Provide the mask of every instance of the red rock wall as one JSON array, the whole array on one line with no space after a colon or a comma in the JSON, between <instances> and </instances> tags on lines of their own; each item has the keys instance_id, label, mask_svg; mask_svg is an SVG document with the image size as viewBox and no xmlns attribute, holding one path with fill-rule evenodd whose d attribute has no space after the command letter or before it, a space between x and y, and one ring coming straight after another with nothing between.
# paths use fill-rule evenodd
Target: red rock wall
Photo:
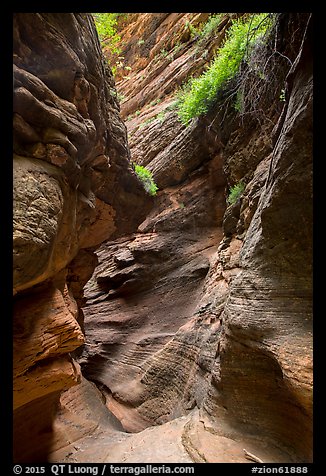
<instances>
[{"instance_id":1,"label":"red rock wall","mask_svg":"<svg viewBox=\"0 0 326 476\"><path fill-rule=\"evenodd\" d=\"M81 377L79 366L70 358L70 353L84 342L84 336L77 320L82 324L82 318L77 308L82 302L82 286L92 274L96 261L93 251L104 239L131 231L142 221L152 203L130 166L125 124L121 121L112 74L103 61L92 17L88 14L57 14L19 13L14 15L14 117L14 291L15 297L14 322L14 456L16 462L45 460L52 436L51 427L60 392L79 382Z\"/></svg>"},{"instance_id":2,"label":"red rock wall","mask_svg":"<svg viewBox=\"0 0 326 476\"><path fill-rule=\"evenodd\" d=\"M112 78L99 59L99 46L93 37L90 16L81 14L17 14L15 32L18 102L14 121L17 176L17 216L15 232L17 291L14 321L16 358L15 402L16 460L45 459L53 450L50 460L136 462L145 461L248 462L244 448L264 462L304 462L312 460L312 338L311 315L312 52L309 14L280 14L272 44L280 54L267 50L269 81L260 82L254 110L239 117L229 103L220 104L204 118L194 120L188 128L180 124L172 105L177 87L192 74L201 74L221 43L230 24L230 15L223 16L216 32L202 41L191 34L190 21L196 27L207 19L207 14L132 14L120 21L125 69L117 73L122 115L126 121L131 159L150 168L161 190L150 205L129 166L126 130L119 119ZM60 411L55 411L61 391L80 380L79 368L68 354L85 339L85 345L76 352L84 375L98 385L104 400L87 380L60 395ZM243 195L233 206L226 206L227 189L241 179L246 185ZM124 434L108 407L127 431L138 432L149 426L161 425L135 435ZM78 68L72 82L69 65ZM282 88L286 91L284 103L278 99ZM76 439L82 452L73 447ZM53 433L53 419L59 430Z\"/></svg>"},{"instance_id":3,"label":"red rock wall","mask_svg":"<svg viewBox=\"0 0 326 476\"><path fill-rule=\"evenodd\" d=\"M127 44L124 51L131 79L122 79L118 84L133 159L151 169L160 189L154 209L135 234L114 244L103 244L98 252L99 264L86 288L87 302L85 309L87 343L80 362L87 377L101 384L107 397L107 404L128 431L138 431L149 425L160 424L185 414L195 406L201 408L201 419L213 434L237 439L252 438L266 461L311 461L312 344L311 339L311 139L311 51L309 14L282 14L278 20L275 46L281 54L276 56L270 49L268 89L260 83L263 93L255 98L256 109L240 118L228 103L186 128L177 121L175 111L168 108L181 81L195 70L199 74L206 63L203 53L207 50L207 62L221 41L229 22L228 16L221 22L220 33L199 46L193 38L184 37L177 53L173 52L171 38L181 38L186 20L196 19L196 14L158 14L152 24L148 14L140 14L120 32L126 40L136 34L144 40L143 45ZM200 461L224 461L200 443L198 423L194 417L194 431L187 435L188 446ZM232 186L241 179L246 185L245 192L236 204L225 209L226 182ZM282 88L287 88L285 105L278 99ZM168 33L157 34L165 24L169 25ZM158 53L164 45L169 57Z\"/></svg>"},{"instance_id":4,"label":"red rock wall","mask_svg":"<svg viewBox=\"0 0 326 476\"><path fill-rule=\"evenodd\" d=\"M210 415L219 416L222 408L227 410L228 418L234 418L248 431L258 431L267 438L284 444L291 455L299 461L312 461L312 364L312 143L312 25L307 15L302 23L308 30L301 29L302 49L300 44L295 60L287 78L287 100L276 133L274 147L266 168L257 206L244 239L240 254L241 271L232 282L223 315L224 324L219 347L219 355L212 372L212 384L205 405ZM252 194L255 183L254 179L248 188L247 197ZM289 17L290 28L295 26L295 15ZM243 202L241 215L245 213L245 202Z\"/></svg>"},{"instance_id":5,"label":"red rock wall","mask_svg":"<svg viewBox=\"0 0 326 476\"><path fill-rule=\"evenodd\" d=\"M196 357L207 336L199 335L189 326L196 318L205 277L222 236L222 221L225 208L225 177L222 170L223 162L220 143L212 132L208 130L206 120L198 121L187 128L178 122L175 111L166 109L171 102L171 94L166 93L167 73L174 78L171 84L175 90L183 78L192 73L194 65L191 59L194 54L195 45L189 34L182 39L180 54L174 61L159 53L163 47L173 49L171 41L173 31L175 42L180 40L189 19L205 21L196 14L146 14L135 17L121 33L125 49L121 54L130 66L133 80L122 79L118 84L119 91L125 98L121 106L122 112L126 117L129 101L138 106L138 115L126 118L132 159L149 167L160 190L156 198L153 210L134 234L112 244L104 243L97 252L99 263L85 290L87 302L84 308L87 340L80 362L87 377L101 385L107 395L108 406L128 431L138 431L154 423L161 423L182 413L194 405L194 398L190 389L192 380L196 373ZM144 40L145 49L137 43L128 44L128 37L134 39L135 30ZM146 125L146 120L163 111L165 116L162 122L158 119ZM207 38L202 45L210 45L210 56L218 44ZM182 58L183 76L178 75L178 63ZM207 383L203 377L196 384L198 388ZM205 62L202 57L196 67L203 69ZM162 99L155 105L151 105L153 97ZM143 99L138 101L138 88ZM171 374L171 367L175 367L175 376ZM175 334L181 338L179 343L174 338ZM198 390L202 400L204 392Z\"/></svg>"}]
</instances>

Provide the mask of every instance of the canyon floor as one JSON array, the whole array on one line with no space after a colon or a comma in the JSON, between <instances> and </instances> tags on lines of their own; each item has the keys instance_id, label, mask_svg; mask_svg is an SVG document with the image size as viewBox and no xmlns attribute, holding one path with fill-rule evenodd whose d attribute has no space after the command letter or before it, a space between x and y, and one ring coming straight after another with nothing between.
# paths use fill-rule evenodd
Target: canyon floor
<instances>
[{"instance_id":1,"label":"canyon floor","mask_svg":"<svg viewBox=\"0 0 326 476\"><path fill-rule=\"evenodd\" d=\"M262 21L271 25L242 61L237 75L225 84L205 114L198 114L187 124L180 119L177 103L180 90L191 77L201 77L220 53L235 23L250 25L251 14L167 13L116 14L119 40L114 51L106 38L100 43L91 13L17 13L14 17L14 457L16 462L211 463L304 463L312 461L312 90L312 21L310 13L266 14ZM159 189L152 196L137 173L137 166L146 167ZM236 186L241 190L234 200L229 197Z\"/></svg>"},{"instance_id":2,"label":"canyon floor","mask_svg":"<svg viewBox=\"0 0 326 476\"><path fill-rule=\"evenodd\" d=\"M64 396L59 416L55 423L54 441L57 437L59 447L49 455L49 461L55 463L169 463L220 463L289 462L290 456L266 441L264 442L259 438L234 433L226 424L219 426L209 421L198 409L191 410L187 416L180 417L159 426L154 426L133 434L124 432L119 423L107 410L103 402L103 397L94 384L84 380L80 387L69 390Z\"/></svg>"}]
</instances>

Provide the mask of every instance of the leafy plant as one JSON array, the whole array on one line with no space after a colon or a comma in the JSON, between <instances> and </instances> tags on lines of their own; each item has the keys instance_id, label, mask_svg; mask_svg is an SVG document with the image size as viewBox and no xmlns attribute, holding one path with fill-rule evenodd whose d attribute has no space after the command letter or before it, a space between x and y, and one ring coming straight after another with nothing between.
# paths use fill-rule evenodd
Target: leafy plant
<instances>
[{"instance_id":1,"label":"leafy plant","mask_svg":"<svg viewBox=\"0 0 326 476\"><path fill-rule=\"evenodd\" d=\"M123 94L119 93L117 93L117 97L119 101L120 102L124 101L125 97Z\"/></svg>"},{"instance_id":2,"label":"leafy plant","mask_svg":"<svg viewBox=\"0 0 326 476\"><path fill-rule=\"evenodd\" d=\"M175 100L168 105L165 110L166 112L171 111L177 109L178 105L178 101L177 99Z\"/></svg>"},{"instance_id":3,"label":"leafy plant","mask_svg":"<svg viewBox=\"0 0 326 476\"><path fill-rule=\"evenodd\" d=\"M279 99L281 102L285 102L286 101L285 90L286 89L282 89L280 94Z\"/></svg>"},{"instance_id":4,"label":"leafy plant","mask_svg":"<svg viewBox=\"0 0 326 476\"><path fill-rule=\"evenodd\" d=\"M205 38L209 36L215 30L216 30L221 21L222 17L222 14L214 14L210 16L210 17L203 26L200 32L200 36L201 38Z\"/></svg>"},{"instance_id":5,"label":"leafy plant","mask_svg":"<svg viewBox=\"0 0 326 476\"><path fill-rule=\"evenodd\" d=\"M156 115L149 118L142 123L141 123L139 127L140 129L153 122L156 120L158 120L162 123L165 117L165 113L166 112L162 111L157 114Z\"/></svg>"},{"instance_id":6,"label":"leafy plant","mask_svg":"<svg viewBox=\"0 0 326 476\"><path fill-rule=\"evenodd\" d=\"M177 41L174 46L173 49L173 53L179 52L177 51L182 48L182 45L180 41Z\"/></svg>"},{"instance_id":7,"label":"leafy plant","mask_svg":"<svg viewBox=\"0 0 326 476\"><path fill-rule=\"evenodd\" d=\"M242 182L239 182L239 183L230 188L230 191L228 196L227 201L229 204L233 204L237 202L238 198L241 196L244 190L245 186Z\"/></svg>"},{"instance_id":8,"label":"leafy plant","mask_svg":"<svg viewBox=\"0 0 326 476\"><path fill-rule=\"evenodd\" d=\"M137 43L139 46L140 46L145 43L145 40L143 39L139 39Z\"/></svg>"},{"instance_id":9,"label":"leafy plant","mask_svg":"<svg viewBox=\"0 0 326 476\"><path fill-rule=\"evenodd\" d=\"M156 120L157 118L160 122L164 122L163 121L165 117L165 113L166 112L162 111L156 115L155 118Z\"/></svg>"},{"instance_id":10,"label":"leafy plant","mask_svg":"<svg viewBox=\"0 0 326 476\"><path fill-rule=\"evenodd\" d=\"M147 125L151 123L155 120L155 116L152 117L147 119L139 125L139 129L141 129L145 127Z\"/></svg>"},{"instance_id":11,"label":"leafy plant","mask_svg":"<svg viewBox=\"0 0 326 476\"><path fill-rule=\"evenodd\" d=\"M108 46L112 54L119 54L121 50L117 47L117 43L119 42L121 38L117 32L117 17L121 14L113 13L92 13L95 23L99 38L102 46Z\"/></svg>"},{"instance_id":12,"label":"leafy plant","mask_svg":"<svg viewBox=\"0 0 326 476\"><path fill-rule=\"evenodd\" d=\"M153 179L152 174L149 170L142 166L137 164L133 164L135 172L143 184L145 189L150 195L155 196L157 192L158 188Z\"/></svg>"},{"instance_id":13,"label":"leafy plant","mask_svg":"<svg viewBox=\"0 0 326 476\"><path fill-rule=\"evenodd\" d=\"M223 45L218 51L217 55L207 70L199 78L191 78L181 89L178 96L178 114L183 124L188 124L192 118L206 114L216 99L219 91L224 87L226 83L235 77L239 69L241 62L249 56L252 47L258 39L264 35L270 24L268 14L253 14L246 20L240 19L234 20L227 34L226 39Z\"/></svg>"},{"instance_id":14,"label":"leafy plant","mask_svg":"<svg viewBox=\"0 0 326 476\"><path fill-rule=\"evenodd\" d=\"M199 31L188 21L186 21L185 26L185 28L189 30L190 34L190 38L194 38L195 37L199 34Z\"/></svg>"},{"instance_id":15,"label":"leafy plant","mask_svg":"<svg viewBox=\"0 0 326 476\"><path fill-rule=\"evenodd\" d=\"M154 100L149 103L148 107L156 105L161 102L161 98L158 98Z\"/></svg>"},{"instance_id":16,"label":"leafy plant","mask_svg":"<svg viewBox=\"0 0 326 476\"><path fill-rule=\"evenodd\" d=\"M115 76L118 70L122 70L125 68L122 60L124 60L124 57L122 56L118 56L117 60L116 60L114 65L111 66L111 69L114 76ZM121 50L119 49L117 49L117 54L119 54ZM105 47L105 44L104 45Z\"/></svg>"}]
</instances>

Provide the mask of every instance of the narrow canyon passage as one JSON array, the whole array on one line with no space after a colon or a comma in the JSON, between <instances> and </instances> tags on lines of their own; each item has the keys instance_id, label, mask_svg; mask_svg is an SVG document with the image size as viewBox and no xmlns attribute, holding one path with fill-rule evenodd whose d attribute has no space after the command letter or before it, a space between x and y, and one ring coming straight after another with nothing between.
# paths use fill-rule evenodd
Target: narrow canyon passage
<instances>
[{"instance_id":1,"label":"narrow canyon passage","mask_svg":"<svg viewBox=\"0 0 326 476\"><path fill-rule=\"evenodd\" d=\"M162 13L102 14L17 13L14 20L14 384L14 461L19 462L107 462L126 463L312 462L312 18L310 13L252 14ZM223 66L223 56L237 58L234 39L243 34L243 55L238 71L224 83L207 104L215 83L206 84ZM198 104L186 94L205 85L205 110L186 120L185 104ZM266 22L266 28L249 48L247 28L257 21L256 34ZM100 30L103 25L114 25L114 33Z\"/></svg>"}]
</instances>

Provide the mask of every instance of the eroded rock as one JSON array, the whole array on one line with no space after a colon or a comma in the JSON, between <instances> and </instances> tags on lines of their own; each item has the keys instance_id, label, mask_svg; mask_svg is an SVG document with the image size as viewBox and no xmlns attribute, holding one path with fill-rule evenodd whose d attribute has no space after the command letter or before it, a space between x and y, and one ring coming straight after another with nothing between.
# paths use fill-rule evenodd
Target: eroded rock
<instances>
[{"instance_id":1,"label":"eroded rock","mask_svg":"<svg viewBox=\"0 0 326 476\"><path fill-rule=\"evenodd\" d=\"M78 307L83 301L83 286L93 271L96 261L92 250L104 240L133 231L146 215L152 203L130 165L125 126L120 118L113 77L103 60L93 20L90 14L18 13L14 15L14 205L14 292L16 296L14 318L14 458L19 462L46 460L52 439L52 424L61 391L80 382L81 376L78 364L71 359L70 353L83 344L84 338L81 328L83 319Z\"/></svg>"},{"instance_id":2,"label":"eroded rock","mask_svg":"<svg viewBox=\"0 0 326 476\"><path fill-rule=\"evenodd\" d=\"M186 35L180 56L166 60L157 57L155 47L137 67L146 66L146 77L139 71L134 73L134 81L122 80L119 84L125 97L122 109L127 119L131 149L137 161L152 170L161 188L154 209L130 239L102 246L98 253L99 265L87 287L86 321L89 343L80 361L86 375L105 386L106 404L128 430L138 432L149 425L161 425L194 411L195 406L202 408L200 423L191 415L182 442L193 460L202 462L249 461L248 452L264 462L289 461L311 462L311 397L312 379L311 356L311 182L311 52L309 15L283 14L279 16L277 47L295 65L289 75L290 63L280 57L273 66L271 91L277 91L277 81L286 81L287 101L285 105L271 96L262 95L258 110L241 118L225 103L210 112L205 120L195 120L187 129L178 123L175 112L169 106L174 102L169 90L163 91L164 79L191 55L191 41ZM222 227L225 204L225 175L229 186L244 180L245 188L238 202L227 210ZM125 28L130 32L149 20L140 15ZM153 100L155 90L160 91L156 105ZM174 16L174 29L181 26ZM193 238L197 245L188 246ZM224 178L220 166L223 160ZM214 174L216 181L208 182Z\"/></svg>"},{"instance_id":3,"label":"eroded rock","mask_svg":"<svg viewBox=\"0 0 326 476\"><path fill-rule=\"evenodd\" d=\"M120 213L133 196L133 179L123 172L126 149L123 124L116 122L108 129L110 152L96 144L97 156L83 141L83 134L93 141L91 120L100 131L94 98L101 94L87 68L73 78L70 94L61 80L54 92L69 104L60 103L73 125L71 135L66 127L44 132L19 113L16 119L17 137L25 139L24 153L18 148L17 155L50 162L69 176L75 162L80 168L76 179L68 178L69 187L79 183L79 215L83 218L77 246L90 246L105 238L102 223L109 221L110 241L102 244L92 256L90 249L80 251L69 264L67 278L59 273L35 290L57 299L67 348L71 349L81 336L77 325L70 326L77 307L66 290L72 291L85 316L85 347L77 352L83 373L101 390L85 380L62 394L52 434L53 415L59 398L59 388L37 400L31 400L16 410L17 441L24 441L23 432L18 435L23 417L30 429L36 408L48 408L37 422L35 435L48 428L52 443L38 435L39 454L48 455L49 461L82 462L311 462L312 382L311 331L311 212L312 70L309 14L281 14L278 18L278 33L273 45L282 53L272 65L275 91L286 84L286 104L271 96L260 95L262 114L238 117L233 108L224 103L187 128L179 123L172 106L174 88L195 70L202 71L225 35L231 17L222 17L217 36L198 45L184 22L205 20L198 14L140 14L125 20L125 41L126 64L135 67L118 85L125 98L121 107L127 122L133 161L150 167L160 187L154 207L131 235L133 221ZM34 328L38 348L47 341L49 357L43 361L48 373L60 362L64 386L81 379L57 347L55 334L46 340L41 329L49 324L41 318ZM43 88L47 103L42 107L22 90L21 97L36 110L57 117L53 104L60 104ZM243 179L246 188L236 204L225 213L227 188ZM23 339L28 351L17 363L38 380L38 359ZM56 70L48 78L40 72L51 92ZM71 27L77 21L83 26L82 14L66 20ZM19 295L22 315L30 296ZM114 193L120 180L124 191L121 197ZM53 144L42 145L42 137L52 137ZM86 165L78 157L79 148L87 158ZM109 94L107 103L114 108L115 99ZM18 330L28 332L17 317ZM94 213L103 206L103 220ZM111 189L105 182L110 176L114 183ZM19 50L27 54L29 46L21 45ZM83 324L83 315L79 312L78 321ZM31 451L25 444L24 456ZM29 369L29 360L37 365ZM140 35L145 43L138 44Z\"/></svg>"},{"instance_id":4,"label":"eroded rock","mask_svg":"<svg viewBox=\"0 0 326 476\"><path fill-rule=\"evenodd\" d=\"M220 365L215 367L212 375L214 383L206 404L210 414L216 412L216 405L226 407L233 416L253 429L257 428L268 437L282 442L302 461L311 461L312 457L312 250L312 87L312 75L310 49L310 29L305 44L292 70L293 82L283 125L272 155L266 181L248 230L240 254L241 271L231 284L229 297L224 310L226 323L220 343Z\"/></svg>"}]
</instances>

